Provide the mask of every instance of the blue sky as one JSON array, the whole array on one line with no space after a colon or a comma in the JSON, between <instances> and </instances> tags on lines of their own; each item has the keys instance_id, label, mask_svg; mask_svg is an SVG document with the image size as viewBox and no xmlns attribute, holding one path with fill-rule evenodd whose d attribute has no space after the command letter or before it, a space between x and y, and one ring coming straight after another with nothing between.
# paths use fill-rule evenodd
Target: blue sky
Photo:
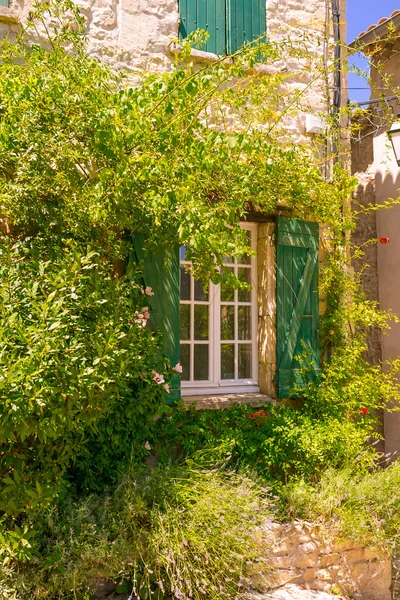
<instances>
[{"instance_id":1,"label":"blue sky","mask_svg":"<svg viewBox=\"0 0 400 600\"><path fill-rule=\"evenodd\" d=\"M364 31L372 24L378 22L380 18L389 16L396 9L400 9L400 0L347 0L347 42L353 41L360 32ZM369 90L349 89L349 95L350 99L358 102L369 99ZM349 88L366 88L367 84L364 80L353 74L349 74ZM364 69L368 68L365 60L359 55L355 55L351 58L350 63L354 63L358 67Z\"/></svg>"}]
</instances>

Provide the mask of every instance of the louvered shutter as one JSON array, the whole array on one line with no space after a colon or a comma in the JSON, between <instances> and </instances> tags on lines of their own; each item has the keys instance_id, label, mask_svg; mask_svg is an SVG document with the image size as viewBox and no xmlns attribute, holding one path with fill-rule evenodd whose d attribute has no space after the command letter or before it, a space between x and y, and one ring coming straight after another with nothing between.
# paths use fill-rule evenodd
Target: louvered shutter
<instances>
[{"instance_id":1,"label":"louvered shutter","mask_svg":"<svg viewBox=\"0 0 400 600\"><path fill-rule=\"evenodd\" d=\"M211 35L207 44L200 49L220 55L234 52L243 44L258 38L266 32L266 0L179 0L180 22L179 34L181 39L197 29L204 29Z\"/></svg>"},{"instance_id":2,"label":"louvered shutter","mask_svg":"<svg viewBox=\"0 0 400 600\"><path fill-rule=\"evenodd\" d=\"M144 253L144 236L135 234L133 238L133 250L130 260L143 266L143 285L151 287L154 293L149 299L151 319L155 327L163 333L163 353L170 361L172 367L176 365L180 359L179 294L179 248L169 255L166 261L164 254ZM167 402L178 401L180 397L180 375L174 375L171 390L171 395L167 395Z\"/></svg>"},{"instance_id":3,"label":"louvered shutter","mask_svg":"<svg viewBox=\"0 0 400 600\"><path fill-rule=\"evenodd\" d=\"M227 22L226 0L179 0L180 22L179 34L181 39L185 38L188 34L199 29L205 29L210 35L207 45L202 46L201 50L217 54L222 55L227 53L227 42L226 38Z\"/></svg>"},{"instance_id":4,"label":"louvered shutter","mask_svg":"<svg viewBox=\"0 0 400 600\"><path fill-rule=\"evenodd\" d=\"M229 0L227 5L228 11L228 54L233 53L246 42L250 42L265 34L266 30L266 4L265 0Z\"/></svg>"},{"instance_id":5,"label":"louvered shutter","mask_svg":"<svg viewBox=\"0 0 400 600\"><path fill-rule=\"evenodd\" d=\"M291 395L294 382L302 383L302 368L307 370L307 379L315 378L319 370L320 362L319 337L318 261L319 237L319 225L315 223L278 217L277 222L277 389L279 398L286 398ZM303 354L306 360L299 358Z\"/></svg>"}]
</instances>

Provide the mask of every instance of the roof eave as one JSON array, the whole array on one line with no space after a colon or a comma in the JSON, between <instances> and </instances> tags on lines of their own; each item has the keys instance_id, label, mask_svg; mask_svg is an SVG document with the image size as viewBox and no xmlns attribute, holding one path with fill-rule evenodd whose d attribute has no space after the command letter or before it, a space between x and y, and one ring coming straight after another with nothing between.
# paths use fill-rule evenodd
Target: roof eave
<instances>
[{"instance_id":1,"label":"roof eave","mask_svg":"<svg viewBox=\"0 0 400 600\"><path fill-rule=\"evenodd\" d=\"M381 41L384 36L388 34L389 30L389 25L394 26L395 29L400 29L400 12L384 22L376 26L372 29L364 33L356 38L349 46L355 50L363 51L366 47L374 43Z\"/></svg>"}]
</instances>

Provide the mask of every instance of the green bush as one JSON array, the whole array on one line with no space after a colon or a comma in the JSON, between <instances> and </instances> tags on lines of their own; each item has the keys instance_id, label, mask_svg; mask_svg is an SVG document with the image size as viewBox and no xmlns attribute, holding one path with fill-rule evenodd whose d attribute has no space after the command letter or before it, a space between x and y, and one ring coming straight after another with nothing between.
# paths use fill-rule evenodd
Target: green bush
<instances>
[{"instance_id":1,"label":"green bush","mask_svg":"<svg viewBox=\"0 0 400 600\"><path fill-rule=\"evenodd\" d=\"M360 412L351 420L341 420L338 415L323 419L314 418L306 409L297 410L268 404L260 408L255 409L245 405L216 410L173 409L158 420L156 434L152 444L161 461L168 462L171 456L177 460L202 448L212 448L221 443L230 445L232 454L232 461L236 468L249 467L253 469L262 477L272 484L303 476L311 480L319 479L322 471L330 466L339 468L356 462L363 469L371 465L376 454L373 447L366 445L372 431L369 419Z\"/></svg>"},{"instance_id":2,"label":"green bush","mask_svg":"<svg viewBox=\"0 0 400 600\"><path fill-rule=\"evenodd\" d=\"M20 517L48 505L66 489L69 481L84 489L103 486L115 480L132 458L138 461L147 453L144 448L153 416L162 402L160 387L152 378L151 370L159 366L159 335L136 323L134 313L145 303L136 283L112 277L112 267L97 249L83 249L69 241L51 253L40 247L40 240L11 243L7 237L0 240L1 261L0 266L0 406L1 414L0 447L0 514L6 515L8 525L19 525ZM120 418L122 413L128 415L129 421ZM23 538L22 531L16 529L18 537Z\"/></svg>"},{"instance_id":3,"label":"green bush","mask_svg":"<svg viewBox=\"0 0 400 600\"><path fill-rule=\"evenodd\" d=\"M94 579L107 578L118 582L118 591L133 591L141 598L161 598L172 593L178 598L190 597L199 600L205 596L214 600L236 597L247 561L254 559L260 554L259 542L254 533L261 519L271 515L270 501L266 497L266 492L244 475L238 475L216 467L206 467L188 460L184 466L155 469L148 478L126 477L114 493L108 496L90 496L75 502L70 501L47 511L34 525L40 533L40 553L29 562L20 564L19 571L12 574L3 571L3 585L18 587L20 600L84 599L89 597L88 587Z\"/></svg>"}]
</instances>

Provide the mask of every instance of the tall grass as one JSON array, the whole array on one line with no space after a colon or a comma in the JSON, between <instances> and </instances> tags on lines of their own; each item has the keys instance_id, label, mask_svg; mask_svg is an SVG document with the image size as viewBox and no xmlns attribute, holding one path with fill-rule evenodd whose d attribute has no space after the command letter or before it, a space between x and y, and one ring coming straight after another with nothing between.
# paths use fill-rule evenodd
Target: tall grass
<instances>
[{"instance_id":1,"label":"tall grass","mask_svg":"<svg viewBox=\"0 0 400 600\"><path fill-rule=\"evenodd\" d=\"M179 599L231 599L239 593L246 563L260 555L260 546L254 533L261 519L271 515L271 507L265 491L246 476L228 472L222 468L205 467L189 460L183 467L162 467L155 469L149 477L139 480L132 476L126 478L114 493L103 497L94 496L75 502L71 501L48 512L44 523L37 524L37 529L43 531L38 542L40 551L30 564L19 565L19 573L14 573L14 587L19 589L18 598L25 600L85 599L90 597L89 585L96 579L110 579L118 582L118 590L130 592L144 600L172 595Z\"/></svg>"},{"instance_id":2,"label":"tall grass","mask_svg":"<svg viewBox=\"0 0 400 600\"><path fill-rule=\"evenodd\" d=\"M400 461L398 460L386 469L360 473L357 477L354 473L354 468L339 470L327 469L322 475L319 483L313 486L303 480L288 484L283 490L281 501L285 516L291 518L296 517L319 522L329 529L331 534L353 539L366 544L384 547L395 553L400 553Z\"/></svg>"}]
</instances>

